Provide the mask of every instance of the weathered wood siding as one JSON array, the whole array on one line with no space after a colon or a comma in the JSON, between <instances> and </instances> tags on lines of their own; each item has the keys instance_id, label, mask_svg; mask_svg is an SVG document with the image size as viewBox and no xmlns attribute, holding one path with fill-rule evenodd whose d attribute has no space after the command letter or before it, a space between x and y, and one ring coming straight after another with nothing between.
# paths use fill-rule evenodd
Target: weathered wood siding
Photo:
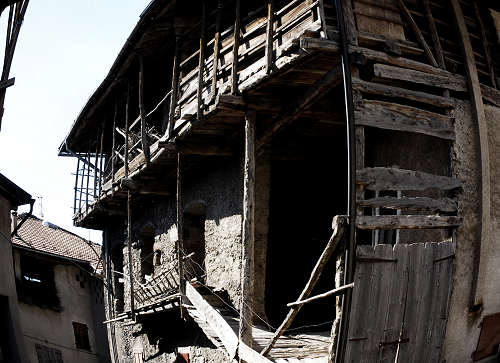
<instances>
[{"instance_id":1,"label":"weathered wood siding","mask_svg":"<svg viewBox=\"0 0 500 363\"><path fill-rule=\"evenodd\" d=\"M453 260L455 248L453 241L452 242L426 243L367 246L359 246L357 250L357 262L348 340L346 354L346 362L392 362L396 361L403 362L438 362L445 332L453 268Z\"/></svg>"}]
</instances>

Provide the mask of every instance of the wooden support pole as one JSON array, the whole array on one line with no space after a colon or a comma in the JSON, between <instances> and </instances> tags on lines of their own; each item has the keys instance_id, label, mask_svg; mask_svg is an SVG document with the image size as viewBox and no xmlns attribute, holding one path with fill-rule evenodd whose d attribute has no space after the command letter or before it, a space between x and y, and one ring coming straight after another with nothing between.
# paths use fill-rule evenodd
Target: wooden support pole
<instances>
[{"instance_id":1,"label":"wooden support pole","mask_svg":"<svg viewBox=\"0 0 500 363\"><path fill-rule=\"evenodd\" d=\"M496 85L495 75L489 47L485 29L480 12L479 6L476 0L474 0L473 3L476 17L480 26L481 36L483 48L489 72L490 78L491 83L493 88L497 88Z\"/></svg>"},{"instance_id":2,"label":"wooden support pole","mask_svg":"<svg viewBox=\"0 0 500 363\"><path fill-rule=\"evenodd\" d=\"M169 139L172 135L174 127L175 117L175 111L177 103L178 90L179 76L179 49L180 45L179 36L176 35L175 42L175 46L173 62L172 78L171 89L171 94L169 114L167 126L167 134L166 139Z\"/></svg>"},{"instance_id":3,"label":"wooden support pole","mask_svg":"<svg viewBox=\"0 0 500 363\"><path fill-rule=\"evenodd\" d=\"M217 76L218 64L220 49L220 37L221 15L223 4L223 0L218 0L217 5L217 10L215 26L214 45L213 65L212 70L212 77L211 96L213 99L216 95L217 87Z\"/></svg>"},{"instance_id":4,"label":"wooden support pole","mask_svg":"<svg viewBox=\"0 0 500 363\"><path fill-rule=\"evenodd\" d=\"M98 194L97 193L99 169L98 167L99 157L99 146L100 146L99 142L99 138L100 130L97 132L96 141L95 153L94 162L94 183L93 194L94 200L97 199Z\"/></svg>"},{"instance_id":5,"label":"wooden support pole","mask_svg":"<svg viewBox=\"0 0 500 363\"><path fill-rule=\"evenodd\" d=\"M138 95L139 113L141 125L141 144L144 155L146 161L146 165L149 165L150 161L150 152L149 145L147 137L147 129L144 102L144 63L143 58L141 55L139 58L139 68Z\"/></svg>"},{"instance_id":6,"label":"wooden support pole","mask_svg":"<svg viewBox=\"0 0 500 363\"><path fill-rule=\"evenodd\" d=\"M111 175L112 183L116 182L115 181L116 161L116 154L115 156L116 148L116 124L117 120L118 104L117 100L115 100L115 104L113 120L112 129L112 146L110 155L111 159Z\"/></svg>"},{"instance_id":7,"label":"wooden support pole","mask_svg":"<svg viewBox=\"0 0 500 363\"><path fill-rule=\"evenodd\" d=\"M135 312L134 289L133 269L132 252L132 218L131 214L132 210L132 192L129 190L127 193L127 238L128 260L129 275L130 293L130 309L133 321L135 318Z\"/></svg>"},{"instance_id":8,"label":"wooden support pole","mask_svg":"<svg viewBox=\"0 0 500 363\"><path fill-rule=\"evenodd\" d=\"M254 255L255 233L255 134L256 112L250 109L245 116L245 143L243 207L242 246L241 287L240 314L239 341L251 348L252 344L253 308L254 286Z\"/></svg>"},{"instance_id":9,"label":"wooden support pole","mask_svg":"<svg viewBox=\"0 0 500 363\"><path fill-rule=\"evenodd\" d=\"M201 4L202 8L201 10L200 39L199 51L198 74L198 79L197 102L197 117L199 121L203 118L204 104L203 99L204 77L204 59L206 36L206 1L202 0Z\"/></svg>"},{"instance_id":10,"label":"wooden support pole","mask_svg":"<svg viewBox=\"0 0 500 363\"><path fill-rule=\"evenodd\" d=\"M470 306L477 304L482 300L481 279L483 272L481 267L486 268L487 253L491 240L491 236L490 231L491 227L490 212L491 208L490 181L490 167L488 133L488 126L486 121L480 85L472 46L462 10L458 0L450 0L460 38L461 45L463 53L469 90L471 96L472 112L479 131L479 135L481 170L481 242L474 244L476 264L474 264L473 277L470 300Z\"/></svg>"},{"instance_id":11,"label":"wooden support pole","mask_svg":"<svg viewBox=\"0 0 500 363\"><path fill-rule=\"evenodd\" d=\"M297 300L298 301L304 300L310 295L321 275L323 269L333 253L334 253L344 234L344 230L347 223L347 218L344 216L336 216L333 221L333 232L331 237L313 269L309 279ZM261 355L267 355L281 335L289 328L302 306L301 304L292 307L278 329L274 334L270 341L262 351Z\"/></svg>"},{"instance_id":12,"label":"wooden support pole","mask_svg":"<svg viewBox=\"0 0 500 363\"><path fill-rule=\"evenodd\" d=\"M77 163L75 175L75 183L74 192L75 190L74 197L74 201L73 212L75 215L76 211L76 205L78 186L79 171L80 163L80 159L77 159Z\"/></svg>"},{"instance_id":13,"label":"wooden support pole","mask_svg":"<svg viewBox=\"0 0 500 363\"><path fill-rule=\"evenodd\" d=\"M124 159L124 163L125 177L128 177L129 173L129 114L130 92L130 84L127 84L126 100L125 111L125 130Z\"/></svg>"},{"instance_id":14,"label":"wooden support pole","mask_svg":"<svg viewBox=\"0 0 500 363\"><path fill-rule=\"evenodd\" d=\"M81 160L83 164L82 171L82 173L80 181L79 200L79 205L78 209L81 210L82 198L86 170L85 167L89 168L89 166L86 162L85 158L78 158L78 160Z\"/></svg>"},{"instance_id":15,"label":"wooden support pole","mask_svg":"<svg viewBox=\"0 0 500 363\"><path fill-rule=\"evenodd\" d=\"M268 74L272 71L274 62L273 42L274 28L274 0L267 0L267 8L268 12L267 17L266 40L265 56L266 62L266 73Z\"/></svg>"},{"instance_id":16,"label":"wooden support pole","mask_svg":"<svg viewBox=\"0 0 500 363\"><path fill-rule=\"evenodd\" d=\"M90 170L90 164L91 166L90 160L91 162L90 155L90 142L89 144L89 150L87 153L87 164L86 183L86 209L88 212L89 198L88 200L89 192L89 188Z\"/></svg>"},{"instance_id":17,"label":"wooden support pole","mask_svg":"<svg viewBox=\"0 0 500 363\"><path fill-rule=\"evenodd\" d=\"M186 295L186 290L184 272L183 249L183 233L182 190L182 156L179 152L177 155L177 178L176 182L177 186L176 195L176 209L177 217L176 215L177 229L177 256L178 262L179 284L179 291L181 295L179 304L180 308L181 318L183 317L182 301L182 297Z\"/></svg>"},{"instance_id":18,"label":"wooden support pole","mask_svg":"<svg viewBox=\"0 0 500 363\"><path fill-rule=\"evenodd\" d=\"M416 37L418 42L423 48L426 55L428 59L434 67L438 67L438 64L435 59L427 43L414 19L402 0L398 0L398 5L405 18L409 24Z\"/></svg>"},{"instance_id":19,"label":"wooden support pole","mask_svg":"<svg viewBox=\"0 0 500 363\"><path fill-rule=\"evenodd\" d=\"M437 30L435 21L432 12L429 0L423 0L423 3L427 20L432 37L433 42L435 51L437 56L437 61L441 69L446 69L443 52L440 39Z\"/></svg>"},{"instance_id":20,"label":"wooden support pole","mask_svg":"<svg viewBox=\"0 0 500 363\"><path fill-rule=\"evenodd\" d=\"M345 25L345 33L347 44L357 46L358 44L357 32L356 25L353 8L351 0L340 0L341 13L343 17L343 21ZM339 13L338 8L336 13Z\"/></svg>"},{"instance_id":21,"label":"wooden support pole","mask_svg":"<svg viewBox=\"0 0 500 363\"><path fill-rule=\"evenodd\" d=\"M236 0L235 9L235 16L233 40L233 57L231 79L232 77L232 84L231 91L233 95L239 94L238 85L239 81L238 76L238 68L239 48L240 44L241 18L241 0Z\"/></svg>"},{"instance_id":22,"label":"wooden support pole","mask_svg":"<svg viewBox=\"0 0 500 363\"><path fill-rule=\"evenodd\" d=\"M98 195L100 195L102 191L102 185L104 176L103 173L104 167L103 169L104 163L104 138L106 126L106 119L103 124L102 129L100 140L100 149L99 156L100 154L99 167L99 178L98 191Z\"/></svg>"}]
</instances>

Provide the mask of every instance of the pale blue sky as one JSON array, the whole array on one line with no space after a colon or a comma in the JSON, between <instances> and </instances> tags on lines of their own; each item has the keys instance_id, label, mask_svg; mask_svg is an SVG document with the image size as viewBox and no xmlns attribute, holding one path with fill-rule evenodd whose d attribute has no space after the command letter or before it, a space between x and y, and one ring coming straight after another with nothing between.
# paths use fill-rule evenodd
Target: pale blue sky
<instances>
[{"instance_id":1,"label":"pale blue sky","mask_svg":"<svg viewBox=\"0 0 500 363\"><path fill-rule=\"evenodd\" d=\"M105 77L116 56L150 0L88 0L84 1L32 0L29 5L16 49L11 74L16 80L15 85L7 90L5 112L0 133L0 172L34 196L42 196L44 219L99 243L102 234L72 227L73 190L75 161L71 158L62 158L57 156L58 147L90 95ZM9 12L5 11L1 17L0 40L5 37L5 20ZM34 215L40 216L40 204L37 199ZM3 58L4 44L0 43Z\"/></svg>"}]
</instances>

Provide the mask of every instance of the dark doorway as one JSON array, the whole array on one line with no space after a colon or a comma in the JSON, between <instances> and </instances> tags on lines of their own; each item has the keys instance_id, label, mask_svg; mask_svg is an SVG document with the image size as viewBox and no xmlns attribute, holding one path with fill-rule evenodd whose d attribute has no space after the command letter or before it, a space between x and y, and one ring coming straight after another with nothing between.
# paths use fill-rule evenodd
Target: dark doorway
<instances>
[{"instance_id":1,"label":"dark doorway","mask_svg":"<svg viewBox=\"0 0 500 363\"><path fill-rule=\"evenodd\" d=\"M331 223L335 215L345 214L347 189L346 173L347 169L345 133L341 128L335 136L295 139L295 149L301 151L294 155L272 161L271 168L270 211L266 274L266 314L272 326L279 326L289 310L286 304L296 300L309 278L313 268L332 234ZM303 306L292 327L308 326L318 324L318 330L328 330L331 326L331 322L335 317L335 297L323 299ZM322 293L334 288L335 268L335 261L332 257L311 295Z\"/></svg>"},{"instance_id":2,"label":"dark doorway","mask_svg":"<svg viewBox=\"0 0 500 363\"><path fill-rule=\"evenodd\" d=\"M187 206L183 215L183 242L184 252L186 256L190 256L186 262L186 272L191 275L192 278L195 278L202 282L205 281L205 219L206 221L205 204L202 202L195 202Z\"/></svg>"}]
</instances>

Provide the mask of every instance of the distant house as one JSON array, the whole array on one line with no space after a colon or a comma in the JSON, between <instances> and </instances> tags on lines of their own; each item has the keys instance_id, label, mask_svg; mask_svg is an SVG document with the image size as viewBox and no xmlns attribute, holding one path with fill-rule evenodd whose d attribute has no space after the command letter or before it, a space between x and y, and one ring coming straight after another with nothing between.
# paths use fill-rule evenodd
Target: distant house
<instances>
[{"instance_id":1,"label":"distant house","mask_svg":"<svg viewBox=\"0 0 500 363\"><path fill-rule=\"evenodd\" d=\"M25 362L26 358L24 354L24 341L21 328L14 276L14 270L11 257L12 253L10 237L11 233L10 210L16 210L18 206L30 203L32 201L30 195L0 173L0 328L0 363L9 362Z\"/></svg>"},{"instance_id":2,"label":"distant house","mask_svg":"<svg viewBox=\"0 0 500 363\"><path fill-rule=\"evenodd\" d=\"M26 352L30 361L39 363L54 362L110 362L105 325L101 323L105 320L103 297L103 289L101 253L100 245L93 243L50 223L41 220L30 215L13 239L13 248L14 266L19 306L21 326L25 339ZM22 221L26 215L20 215L13 221Z\"/></svg>"}]
</instances>

